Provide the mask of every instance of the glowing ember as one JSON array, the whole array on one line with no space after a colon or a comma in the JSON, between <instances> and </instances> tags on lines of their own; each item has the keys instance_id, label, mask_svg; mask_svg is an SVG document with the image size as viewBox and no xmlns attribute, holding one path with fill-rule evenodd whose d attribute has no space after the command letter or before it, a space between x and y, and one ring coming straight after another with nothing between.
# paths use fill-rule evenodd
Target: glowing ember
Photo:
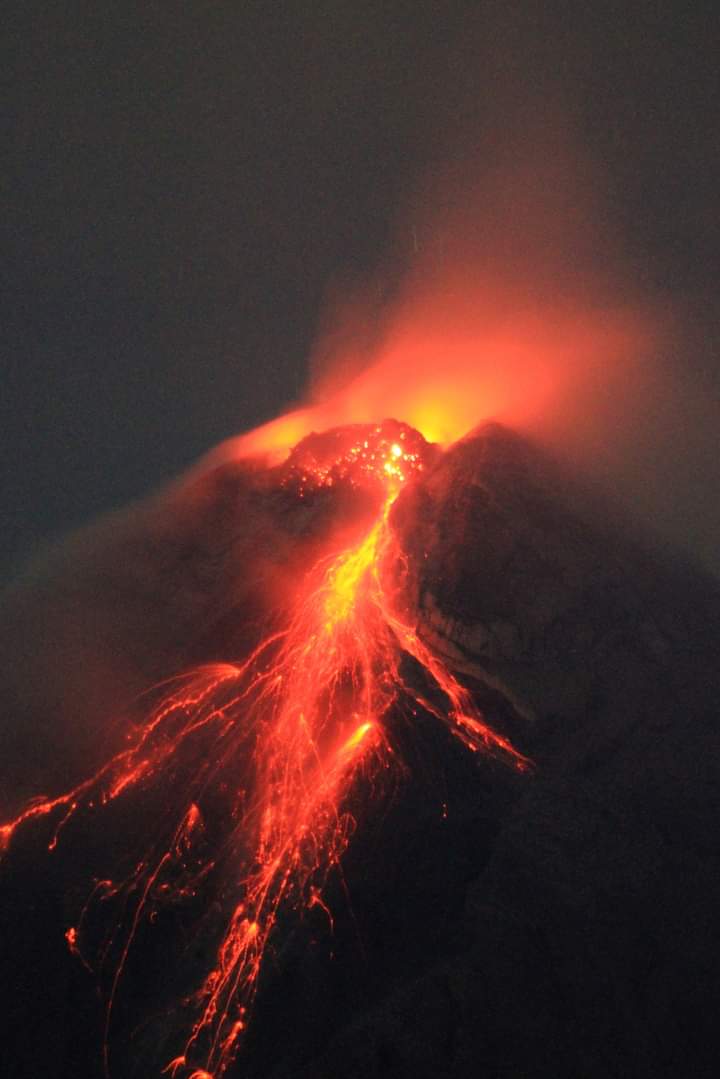
<instances>
[{"instance_id":1,"label":"glowing ember","mask_svg":"<svg viewBox=\"0 0 720 1079\"><path fill-rule=\"evenodd\" d=\"M200 669L178 680L174 690L150 716L131 746L73 791L46 801L38 800L0 830L0 842L6 847L22 822L58 812L50 847L74 814L95 812L134 791L145 795L160 784L171 789L187 755L202 754L202 766L195 766L160 845L153 845L124 882L99 881L90 900L122 895L131 916L112 981L107 1013L107 1034L123 970L139 929L165 903L196 894L221 855L207 854L206 829L210 791L227 790L229 803L219 844L230 870L234 898L210 971L186 1004L192 1016L182 1050L164 1069L175 1079L219 1079L235 1057L256 992L261 965L282 906L327 908L322 896L327 876L342 856L355 823L344 808L351 785L361 771L373 775L393 757L384 722L401 696L410 699L440 719L470 749L501 753L518 768L526 767L525 759L484 723L468 692L392 607L393 576L402 562L389 522L390 509L404 483L420 472L435 452L416 431L393 420L382 424L345 428L307 438L289 455L279 483L303 499L335 487L363 488L378 496L376 516L361 541L312 566L283 615L283 622L239 665L224 664ZM400 666L406 653L416 658L442 705L432 702L404 679ZM76 924L66 931L67 946L84 961L84 926L90 902Z\"/></svg>"},{"instance_id":2,"label":"glowing ember","mask_svg":"<svg viewBox=\"0 0 720 1079\"><path fill-rule=\"evenodd\" d=\"M383 496L391 489L395 492L408 479L422 470L433 450L419 433L405 424L386 419L382 425L355 425L334 429L321 435L313 434L307 437L291 452L285 466L286 478L284 483L296 486L301 498L310 490L329 488L344 483L357 487L363 486L377 490Z\"/></svg>"}]
</instances>

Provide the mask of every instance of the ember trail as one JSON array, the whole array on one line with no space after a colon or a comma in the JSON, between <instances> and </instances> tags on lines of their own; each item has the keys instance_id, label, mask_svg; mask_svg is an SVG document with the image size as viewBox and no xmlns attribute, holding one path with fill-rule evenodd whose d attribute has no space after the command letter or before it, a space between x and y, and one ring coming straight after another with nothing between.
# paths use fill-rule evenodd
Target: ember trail
<instances>
[{"instance_id":1,"label":"ember trail","mask_svg":"<svg viewBox=\"0 0 720 1079\"><path fill-rule=\"evenodd\" d=\"M126 963L140 930L162 906L199 893L225 850L226 892L233 896L210 971L183 1003L188 1022L181 1049L164 1070L175 1079L220 1079L235 1058L255 995L263 958L282 908L324 906L324 882L344 853L355 823L344 807L350 787L360 772L373 776L392 764L393 750L383 722L401 694L430 711L470 749L500 753L519 769L527 763L508 741L488 728L468 692L423 642L393 601L398 567L404 561L393 536L389 512L402 487L425 468L433 448L411 427L389 420L379 425L358 425L310 436L297 446L278 473L278 485L298 499L318 498L331 489L356 492L370 506L368 527L359 540L320 560L310 569L284 613L284 622L265 637L242 663L199 668L175 682L173 690L151 714L132 745L71 792L33 803L0 830L0 847L8 845L21 823L45 816L53 822L49 846L54 848L74 816L97 814L116 800L171 789L176 800L169 829L143 853L129 877L98 882L84 911L66 935L70 949L91 965L84 941L88 913L100 900L121 896L126 914L121 946L106 951L116 957L109 983L105 1053L107 1070L112 1013ZM223 835L208 842L206 804L215 788L229 791ZM415 657L435 690L432 701L403 679L402 655ZM197 752L202 747L203 763L179 792L173 780L184 758Z\"/></svg>"}]
</instances>

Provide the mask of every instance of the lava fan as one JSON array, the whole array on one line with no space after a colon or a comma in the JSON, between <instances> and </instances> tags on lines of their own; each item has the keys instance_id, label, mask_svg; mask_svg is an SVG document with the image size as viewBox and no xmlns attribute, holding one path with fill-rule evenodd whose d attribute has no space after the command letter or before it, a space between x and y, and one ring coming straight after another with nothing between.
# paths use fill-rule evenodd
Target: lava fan
<instances>
[{"instance_id":1,"label":"lava fan","mask_svg":"<svg viewBox=\"0 0 720 1079\"><path fill-rule=\"evenodd\" d=\"M306 504L331 503L340 518L350 504L359 507L352 540L334 522L318 557L314 557L283 602L268 608L264 628L242 659L203 666L174 679L126 747L73 790L33 802L0 830L0 843L6 849L22 826L44 818L50 848L123 821L123 804L142 817L112 874L94 877L89 897L65 935L71 951L100 974L107 991L105 1062L110 1072L113 1022L128 965L137 963L146 936L168 911L181 910L195 937L208 943L209 961L202 978L182 992L174 1048L163 1068L175 1079L221 1079L236 1057L255 1001L267 946L291 924L292 912L314 907L327 910L326 882L341 860L356 823L348 807L350 791L360 788L366 801L377 796L378 780L399 755L389 718L400 710L411 720L420 710L437 718L469 751L494 753L522 771L528 763L509 741L487 724L468 691L424 641L416 628L405 585L413 569L393 530L393 504L441 452L410 426L388 419L381 424L349 426L306 437L281 465L263 474L268 496Z\"/></svg>"}]
</instances>

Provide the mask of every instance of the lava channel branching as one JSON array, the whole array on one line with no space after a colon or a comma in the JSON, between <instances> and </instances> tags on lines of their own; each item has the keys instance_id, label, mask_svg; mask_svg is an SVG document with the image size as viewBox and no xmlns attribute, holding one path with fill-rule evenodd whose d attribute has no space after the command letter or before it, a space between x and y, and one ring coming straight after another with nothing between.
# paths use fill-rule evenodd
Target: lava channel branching
<instances>
[{"instance_id":1,"label":"lava channel branching","mask_svg":"<svg viewBox=\"0 0 720 1079\"><path fill-rule=\"evenodd\" d=\"M65 935L71 951L90 964L85 936L88 913L102 898L121 897L125 913L121 946L105 951L115 958L108 984L105 1042L106 1069L113 1008L128 959L141 930L163 906L186 896L201 898L207 878L222 863L225 879L223 894L231 896L210 965L202 981L182 1003L188 1026L177 1034L180 1049L164 1070L175 1079L220 1079L236 1057L255 997L263 959L283 908L327 907L323 895L328 874L338 866L355 824L346 807L348 794L360 772L373 777L392 765L394 753L385 723L400 698L421 706L442 721L468 749L499 754L520 770L529 762L485 722L470 694L422 640L392 599L404 558L393 536L389 510L402 488L421 472L437 451L409 426L389 420L379 424L343 428L302 440L279 471L280 485L302 500L333 487L369 491L375 511L361 540L326 557L309 569L279 622L242 662L201 667L176 680L127 748L75 789L49 799L37 799L0 829L0 849L8 846L21 825L41 816L53 821L48 845L54 849L70 820L82 813L99 828L103 810L134 792L142 800L158 790L171 792L174 802L160 839L149 845L128 876L96 882L87 906ZM403 676L402 659L408 653L423 668L430 691L422 693ZM218 789L224 791L228 805L220 828L206 826ZM177 772L194 777L178 785Z\"/></svg>"}]
</instances>

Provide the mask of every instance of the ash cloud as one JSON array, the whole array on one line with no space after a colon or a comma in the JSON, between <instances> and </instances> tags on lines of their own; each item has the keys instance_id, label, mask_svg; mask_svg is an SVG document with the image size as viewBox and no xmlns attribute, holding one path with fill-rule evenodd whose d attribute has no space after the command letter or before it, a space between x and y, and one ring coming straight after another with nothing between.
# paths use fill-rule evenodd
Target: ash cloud
<instances>
[{"instance_id":1,"label":"ash cloud","mask_svg":"<svg viewBox=\"0 0 720 1079\"><path fill-rule=\"evenodd\" d=\"M583 132L579 109L572 106L580 66L588 56L581 36L558 41L541 37L539 28L504 15L485 21L456 46L460 72L483 72L482 79L450 79L437 93L428 127L436 156L399 215L393 250L370 285L332 296L318 341L308 397L297 417L302 429L393 414L418 426L428 437L448 443L489 418L501 421L547 446L601 492L617 500L631 519L658 541L720 573L719 455L720 395L715 350L717 327L709 300L710 283L659 273L658 237L632 230L617 204L617 176L602 155L603 142Z\"/></svg>"},{"instance_id":2,"label":"ash cloud","mask_svg":"<svg viewBox=\"0 0 720 1079\"><path fill-rule=\"evenodd\" d=\"M394 237L373 274L359 282L339 275L327 291L306 396L292 413L221 448L219 457L264 452L282 455L307 432L347 422L376 421L390 415L418 426L428 438L448 443L489 418L499 420L545 444L601 491L613 496L640 528L720 573L717 432L720 425L720 379L716 360L717 320L713 312L714 273L709 251L714 213L708 192L714 159L691 122L701 106L707 63L699 26L690 18L672 48L666 43L663 19L638 10L636 20L603 18L591 27L579 14L490 4L463 18L460 31L443 37L432 57L418 105L417 181L397 210ZM685 66L692 56L698 82L688 89Z\"/></svg>"}]
</instances>

